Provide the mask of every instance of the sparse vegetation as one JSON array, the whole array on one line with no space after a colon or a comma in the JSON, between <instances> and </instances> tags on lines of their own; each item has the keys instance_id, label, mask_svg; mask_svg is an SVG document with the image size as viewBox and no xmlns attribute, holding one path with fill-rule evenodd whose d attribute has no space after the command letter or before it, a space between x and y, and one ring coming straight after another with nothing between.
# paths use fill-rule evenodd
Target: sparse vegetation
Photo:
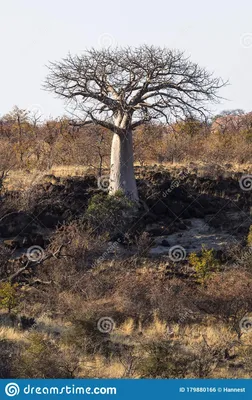
<instances>
[{"instance_id":1,"label":"sparse vegetation","mask_svg":"<svg viewBox=\"0 0 252 400\"><path fill-rule=\"evenodd\" d=\"M243 328L242 322L250 319L252 310L251 217L250 211L252 190L241 190L239 183L242 176L251 176L251 114L237 113L219 116L207 123L194 119L186 119L170 124L148 124L137 128L134 135L135 171L140 202L137 204L119 191L110 197L106 185L108 174L111 135L106 129L92 125L75 127L66 119L33 123L30 113L16 108L2 119L0 134L1 151L0 174L0 373L0 378L78 378L82 377L187 378L251 378L251 330ZM169 250L176 244L182 245L188 236L182 259L178 261L170 259ZM112 328L104 332L98 329L100 318L112 319ZM196 221L203 221L208 230L194 232L192 225ZM28 258L28 248L37 247L32 260ZM196 239L206 246L198 249Z\"/></svg>"},{"instance_id":2,"label":"sparse vegetation","mask_svg":"<svg viewBox=\"0 0 252 400\"><path fill-rule=\"evenodd\" d=\"M0 377L45 377L58 378L103 377L202 378L229 377L234 378L251 376L250 350L252 331L243 329L241 322L245 318L250 318L252 307L251 287L252 281L249 242L249 220L241 231L241 220L237 221L239 244L228 251L217 251L205 246L199 251L190 251L187 259L174 263L165 256L150 257L149 251L154 245L155 238L164 235L163 246L169 251L172 232L178 233L177 239L183 237L183 231L191 230L187 214L177 222L174 216L167 217L167 208L155 207L156 202L178 177L182 167L169 166L169 174L161 167L150 168L142 167L138 172L139 191L142 204L138 207L120 192L111 197L98 186L94 177L88 173L84 178L65 177L49 182L26 183L26 190L30 199L19 203L18 193L14 202L8 197L11 192L11 177L5 192L7 196L2 205L3 212L10 213L9 203L16 209L22 203L22 211L3 219L1 229L14 229L15 218L19 218L19 226L30 226L26 216L30 207L35 210L38 204L46 209L44 223L49 223L50 228L43 234L38 234L39 225L31 225L32 229L23 235L18 235L13 245L9 240L0 246L1 276L0 350L4 361L0 363ZM207 217L209 208L214 228L229 223L218 215L218 222L213 218L212 205L221 208L231 194L227 185L223 191L221 181L205 178L203 195L201 178L196 178L193 165L180 182L162 201L167 201L169 209L173 204L188 208L187 192L181 186L189 184L198 194L198 203L190 210L189 219L195 216L203 203ZM28 262L25 249L37 242L43 248L44 256L33 263ZM98 329L98 322L103 316L113 321L111 331L103 332ZM250 192L238 193L239 206L247 212L247 201ZM21 256L14 255L17 247L23 252ZM236 228L232 221L232 235ZM236 181L235 197L239 186ZM51 224L51 215L56 220Z\"/></svg>"},{"instance_id":3,"label":"sparse vegetation","mask_svg":"<svg viewBox=\"0 0 252 400\"><path fill-rule=\"evenodd\" d=\"M17 283L13 284L13 286L10 282L0 283L0 308L5 309L7 309L9 314L19 303L19 301L21 296L19 292L18 285Z\"/></svg>"},{"instance_id":4,"label":"sparse vegetation","mask_svg":"<svg viewBox=\"0 0 252 400\"><path fill-rule=\"evenodd\" d=\"M194 268L198 282L204 284L209 277L210 277L212 272L216 271L218 264L218 262L215 257L213 249L206 249L203 245L202 250L200 256L195 253L191 253L189 257L189 261L190 265Z\"/></svg>"}]
</instances>

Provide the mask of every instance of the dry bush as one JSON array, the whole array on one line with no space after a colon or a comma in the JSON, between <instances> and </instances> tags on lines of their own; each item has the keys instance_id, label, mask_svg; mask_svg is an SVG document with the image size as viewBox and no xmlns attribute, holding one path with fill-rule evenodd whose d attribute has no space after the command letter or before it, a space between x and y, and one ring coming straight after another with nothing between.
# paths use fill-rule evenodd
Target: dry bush
<instances>
[{"instance_id":1,"label":"dry bush","mask_svg":"<svg viewBox=\"0 0 252 400\"><path fill-rule=\"evenodd\" d=\"M16 367L18 376L21 378L49 378L53 379L58 378L74 378L74 373L78 367L78 361L75 357L70 358L68 353L63 353L58 343L38 332L32 332L28 338L28 342L22 346L19 362Z\"/></svg>"},{"instance_id":2,"label":"dry bush","mask_svg":"<svg viewBox=\"0 0 252 400\"><path fill-rule=\"evenodd\" d=\"M86 230L82 223L74 221L67 225L65 224L55 231L50 240L50 244L47 249L47 253L55 255L54 257L46 261L40 269L38 275L41 280L46 281L52 281L56 289L57 292L69 290L78 283L80 276L94 266L96 261L103 252L107 245L105 239L102 237L92 237L89 231Z\"/></svg>"},{"instance_id":3,"label":"dry bush","mask_svg":"<svg viewBox=\"0 0 252 400\"><path fill-rule=\"evenodd\" d=\"M143 378L205 378L209 377L217 366L221 358L221 350L217 347L209 346L205 340L203 340L198 344L191 347L185 347L182 342L169 340L156 340L144 345L141 347L142 355L138 364L138 371Z\"/></svg>"},{"instance_id":4,"label":"dry bush","mask_svg":"<svg viewBox=\"0 0 252 400\"><path fill-rule=\"evenodd\" d=\"M0 362L0 379L7 379L14 378L16 377L15 364L16 361L18 357L19 353L17 345L13 341L5 339L0 339L0 355L1 353Z\"/></svg>"},{"instance_id":5,"label":"dry bush","mask_svg":"<svg viewBox=\"0 0 252 400\"><path fill-rule=\"evenodd\" d=\"M241 337L241 333L240 322L244 316L252 310L252 294L251 296L252 278L251 273L245 271L232 270L219 273L213 274L208 283L208 284L203 293L199 293L202 300L198 302L201 303L200 308L204 307L205 311L216 316L223 321L236 332L238 339Z\"/></svg>"},{"instance_id":6,"label":"dry bush","mask_svg":"<svg viewBox=\"0 0 252 400\"><path fill-rule=\"evenodd\" d=\"M11 249L9 249L2 245L0 245L0 280L5 278L9 276L10 272L12 272L12 269L9 260L12 254L12 253Z\"/></svg>"}]
</instances>

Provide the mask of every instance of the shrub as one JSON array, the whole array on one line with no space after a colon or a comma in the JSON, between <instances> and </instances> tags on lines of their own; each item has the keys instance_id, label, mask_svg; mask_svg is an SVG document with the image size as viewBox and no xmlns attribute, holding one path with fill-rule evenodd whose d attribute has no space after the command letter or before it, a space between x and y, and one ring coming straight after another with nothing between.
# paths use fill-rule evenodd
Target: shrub
<instances>
[{"instance_id":1,"label":"shrub","mask_svg":"<svg viewBox=\"0 0 252 400\"><path fill-rule=\"evenodd\" d=\"M9 282L5 282L0 285L0 308L7 309L9 314L19 303L20 294L18 291L18 284L13 284L13 285Z\"/></svg>"},{"instance_id":2,"label":"shrub","mask_svg":"<svg viewBox=\"0 0 252 400\"><path fill-rule=\"evenodd\" d=\"M247 245L252 248L252 226L251 224L247 238Z\"/></svg>"},{"instance_id":3,"label":"shrub","mask_svg":"<svg viewBox=\"0 0 252 400\"><path fill-rule=\"evenodd\" d=\"M241 348L241 352L240 354L242 362L243 367L247 373L251 374L252 368L252 346L243 346L245 347Z\"/></svg>"},{"instance_id":4,"label":"shrub","mask_svg":"<svg viewBox=\"0 0 252 400\"><path fill-rule=\"evenodd\" d=\"M206 281L211 275L211 273L217 269L218 263L214 256L214 252L213 249L209 249L209 250L202 246L202 250L201 255L198 256L196 253L191 253L189 257L189 262L194 269L195 269L197 280L200 283L204 284Z\"/></svg>"},{"instance_id":5,"label":"shrub","mask_svg":"<svg viewBox=\"0 0 252 400\"><path fill-rule=\"evenodd\" d=\"M219 361L222 359L223 351L222 347L215 344L209 345L203 335L203 340L197 343L191 345L192 349L192 358L189 369L190 377L195 378L206 378L211 377L211 373L215 370L218 365Z\"/></svg>"},{"instance_id":6,"label":"shrub","mask_svg":"<svg viewBox=\"0 0 252 400\"><path fill-rule=\"evenodd\" d=\"M68 378L72 377L68 363L58 344L54 343L49 337L44 337L40 332L34 332L29 335L29 343L22 350L18 367L18 376L21 378Z\"/></svg>"},{"instance_id":7,"label":"shrub","mask_svg":"<svg viewBox=\"0 0 252 400\"><path fill-rule=\"evenodd\" d=\"M0 245L0 278L6 278L9 274L10 269L11 269L10 265L9 260L11 256L11 252L12 250L7 248L4 246Z\"/></svg>"},{"instance_id":8,"label":"shrub","mask_svg":"<svg viewBox=\"0 0 252 400\"><path fill-rule=\"evenodd\" d=\"M138 365L138 372L145 378L207 378L213 372L222 356L222 349L214 345L211 346L207 344L205 339L203 337L203 340L193 345L186 347L180 342L176 342L164 340L158 341L157 340L142 346L143 356Z\"/></svg>"},{"instance_id":9,"label":"shrub","mask_svg":"<svg viewBox=\"0 0 252 400\"><path fill-rule=\"evenodd\" d=\"M91 201L90 201L86 212L84 218L88 225L92 230L96 234L101 234L108 233L111 238L115 238L115 236L119 235L127 229L134 218L136 211L136 205L122 194L121 192L117 192L114 196L107 196L103 194L98 194L92 197Z\"/></svg>"},{"instance_id":10,"label":"shrub","mask_svg":"<svg viewBox=\"0 0 252 400\"><path fill-rule=\"evenodd\" d=\"M222 272L214 274L209 281L207 286L201 292L200 297L204 299L203 301L208 314L214 314L220 320L226 323L230 330L236 333L239 340L242 332L241 327L241 322L244 317L252 311L251 285L252 281L250 272L242 270L231 269L228 271Z\"/></svg>"},{"instance_id":11,"label":"shrub","mask_svg":"<svg viewBox=\"0 0 252 400\"><path fill-rule=\"evenodd\" d=\"M105 353L110 342L109 337L109 332L103 332L99 330L98 323L100 319L100 315L91 312L80 318L72 320L72 329L65 335L64 342L71 347L72 346L82 353L88 355L92 354ZM111 323L111 331L113 330L113 326Z\"/></svg>"},{"instance_id":12,"label":"shrub","mask_svg":"<svg viewBox=\"0 0 252 400\"><path fill-rule=\"evenodd\" d=\"M13 341L5 339L0 339L0 355L1 353L0 362L0 379L9 379L13 377L14 379L14 360L16 359L17 355L17 347L15 343L13 343Z\"/></svg>"},{"instance_id":13,"label":"shrub","mask_svg":"<svg viewBox=\"0 0 252 400\"><path fill-rule=\"evenodd\" d=\"M251 258L252 252L252 243L249 247L249 242L250 232L247 239L247 242L248 246L243 246L240 244L232 246L232 248L227 250L228 260L229 258L231 263L232 261L233 268L239 269L240 270L242 269L247 270L251 270L252 266L252 256Z\"/></svg>"},{"instance_id":14,"label":"shrub","mask_svg":"<svg viewBox=\"0 0 252 400\"><path fill-rule=\"evenodd\" d=\"M146 345L143 345L142 349L144 354L137 367L138 372L140 373L142 378L185 378L187 374L188 370L188 363L190 356L188 359L188 354L182 352L180 348L180 344L175 344L171 341L166 341L162 340L160 341L155 341Z\"/></svg>"},{"instance_id":15,"label":"shrub","mask_svg":"<svg viewBox=\"0 0 252 400\"><path fill-rule=\"evenodd\" d=\"M140 256L144 257L148 256L149 250L150 250L150 246L153 244L153 240L150 236L148 232L143 232L140 236L135 238L137 250L137 255Z\"/></svg>"}]
</instances>

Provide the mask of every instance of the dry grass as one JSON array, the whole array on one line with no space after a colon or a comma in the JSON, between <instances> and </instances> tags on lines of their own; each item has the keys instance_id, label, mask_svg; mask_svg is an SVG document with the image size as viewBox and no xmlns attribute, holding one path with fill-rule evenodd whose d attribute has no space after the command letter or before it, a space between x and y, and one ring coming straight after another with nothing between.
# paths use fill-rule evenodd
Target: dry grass
<instances>
[{"instance_id":1,"label":"dry grass","mask_svg":"<svg viewBox=\"0 0 252 400\"><path fill-rule=\"evenodd\" d=\"M4 183L5 190L20 190L22 191L27 189L34 185L39 184L44 182L44 177L47 175L54 175L61 178L66 178L78 176L79 177L84 176L87 172L90 173L90 168L83 166L77 166L74 165L70 166L55 166L50 169L45 171L35 170L21 170L19 169L14 171L10 171Z\"/></svg>"},{"instance_id":2,"label":"dry grass","mask_svg":"<svg viewBox=\"0 0 252 400\"><path fill-rule=\"evenodd\" d=\"M58 319L53 319L46 315L47 314L43 314L37 318L36 321L36 330L45 334L50 335L64 335L68 330L71 325L70 323L63 322L62 320Z\"/></svg>"},{"instance_id":3,"label":"dry grass","mask_svg":"<svg viewBox=\"0 0 252 400\"><path fill-rule=\"evenodd\" d=\"M169 335L169 328L171 327L168 327L166 322L159 319L157 312L154 312L154 316L153 323L150 324L143 332L143 336L149 339L155 339L167 338Z\"/></svg>"},{"instance_id":4,"label":"dry grass","mask_svg":"<svg viewBox=\"0 0 252 400\"><path fill-rule=\"evenodd\" d=\"M27 341L27 337L24 332L18 330L10 327L2 327L4 326L0 327L0 340L9 340L15 342L22 342Z\"/></svg>"},{"instance_id":5,"label":"dry grass","mask_svg":"<svg viewBox=\"0 0 252 400\"><path fill-rule=\"evenodd\" d=\"M65 166L54 166L50 169L52 170L47 171L47 174L52 174L58 177L66 178L67 177L79 176L83 176L88 172L90 171L90 168L86 166L76 165L67 165Z\"/></svg>"},{"instance_id":6,"label":"dry grass","mask_svg":"<svg viewBox=\"0 0 252 400\"><path fill-rule=\"evenodd\" d=\"M82 177L90 173L96 173L92 169L86 166L76 165L64 165L60 166L54 166L50 169L46 171L34 170L30 171L26 170L20 170L10 171L8 176L5 181L4 185L7 190L25 190L35 184L44 183L44 175L54 175L57 177L61 178ZM195 167L199 170L199 175L204 175L211 164L200 162L167 163L156 163L157 168L162 167L170 171L170 172L187 169L190 171ZM241 164L235 163L224 163L223 165L219 164L217 165L226 173L238 173L236 172L252 173L252 163ZM153 167L153 162L147 162L143 165L150 167ZM108 174L110 170L105 169L103 173ZM135 166L140 166L139 162L135 162Z\"/></svg>"},{"instance_id":7,"label":"dry grass","mask_svg":"<svg viewBox=\"0 0 252 400\"><path fill-rule=\"evenodd\" d=\"M132 335L134 331L134 326L135 324L133 318L128 318L117 330L119 334L126 335Z\"/></svg>"},{"instance_id":8,"label":"dry grass","mask_svg":"<svg viewBox=\"0 0 252 400\"><path fill-rule=\"evenodd\" d=\"M172 341L180 343L186 349L192 349L196 346L202 344L203 340L211 348L220 347L224 349L228 344L238 342L235 334L223 323L217 323L210 319L206 319L203 324L194 324L183 326L177 324L167 325L166 321L162 321L155 312L153 318L153 322L143 329L140 325L135 325L135 321L131 318L128 319L112 332L110 338L113 343L123 344L127 343L134 346L134 357L136 362L144 359L145 355L141 349L141 344L147 345L156 341ZM38 319L36 328L24 332L14 328L8 327L0 327L0 340L8 340L20 345L28 343L35 331L39 332L45 340L52 340L56 331L58 334L57 345L62 354L71 354L73 350L65 342L60 339L70 326L59 320L53 320L45 314ZM78 353L78 363L79 367L75 378L91 377L102 378L121 378L127 375L128 361L120 358L115 352L108 360L99 353L90 355ZM221 362L211 375L211 378L249 378L249 372L235 367L229 368L228 364L222 365ZM252 332L243 335L240 344L235 345L235 352L239 355L236 359L236 363L242 362L242 349L251 344ZM139 372L133 369L130 376L134 378L139 378ZM141 337L138 336L141 331Z\"/></svg>"},{"instance_id":9,"label":"dry grass","mask_svg":"<svg viewBox=\"0 0 252 400\"><path fill-rule=\"evenodd\" d=\"M104 357L99 356L95 356L93 360L90 360L90 362L86 362L84 366L84 371L80 371L79 377L83 376L84 373L89 370L91 374L92 377L93 375L95 370L95 376L98 378L119 378L123 377L124 371L125 369L123 365L118 361L113 361L108 364L104 358Z\"/></svg>"}]
</instances>

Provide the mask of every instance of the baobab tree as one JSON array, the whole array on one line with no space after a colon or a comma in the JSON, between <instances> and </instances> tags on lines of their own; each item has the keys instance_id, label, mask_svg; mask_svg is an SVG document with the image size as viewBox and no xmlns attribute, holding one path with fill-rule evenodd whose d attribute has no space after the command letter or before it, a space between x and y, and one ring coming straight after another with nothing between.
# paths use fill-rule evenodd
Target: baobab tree
<instances>
[{"instance_id":1,"label":"baobab tree","mask_svg":"<svg viewBox=\"0 0 252 400\"><path fill-rule=\"evenodd\" d=\"M179 118L195 118L204 117L208 111L206 105L210 102L218 101L217 92L225 83L185 57L183 52L168 49L144 45L137 48L110 48L99 50L92 49L85 51L83 55L68 56L61 61L51 63L48 67L50 71L45 82L45 88L64 98L71 107L75 116L81 124L98 124L113 132L111 155L110 186L110 193L114 194L118 190L122 190L126 195L137 201L138 197L136 183L134 175L132 133L137 127L151 121L172 122Z\"/></svg>"}]
</instances>

